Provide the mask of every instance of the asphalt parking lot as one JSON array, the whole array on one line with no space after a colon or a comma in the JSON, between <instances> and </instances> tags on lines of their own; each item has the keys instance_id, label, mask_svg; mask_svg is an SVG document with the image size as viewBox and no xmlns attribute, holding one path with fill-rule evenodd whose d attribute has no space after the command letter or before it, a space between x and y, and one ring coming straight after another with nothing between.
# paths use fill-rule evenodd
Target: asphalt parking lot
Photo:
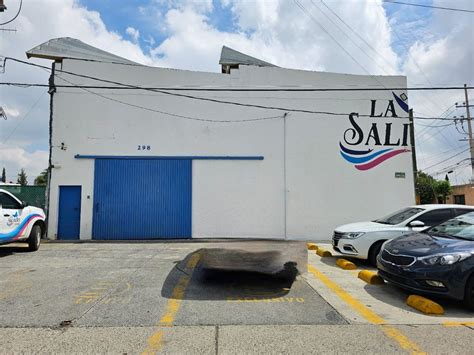
<instances>
[{"instance_id":1,"label":"asphalt parking lot","mask_svg":"<svg viewBox=\"0 0 474 355\"><path fill-rule=\"evenodd\" d=\"M23 244L0 246L0 339L2 353L31 352L193 353L214 354L280 353L362 353L474 353L474 315L455 302L437 300L446 309L443 316L425 315L405 304L407 293L389 285L368 285L356 277L359 270L370 269L365 263L357 262L357 270L343 270L335 265L336 257L320 257L310 250L308 257L308 272L291 281L249 272L212 271L199 268L199 248L218 247L218 243L86 243L82 244L44 243L38 252L28 253Z\"/></svg>"}]
</instances>

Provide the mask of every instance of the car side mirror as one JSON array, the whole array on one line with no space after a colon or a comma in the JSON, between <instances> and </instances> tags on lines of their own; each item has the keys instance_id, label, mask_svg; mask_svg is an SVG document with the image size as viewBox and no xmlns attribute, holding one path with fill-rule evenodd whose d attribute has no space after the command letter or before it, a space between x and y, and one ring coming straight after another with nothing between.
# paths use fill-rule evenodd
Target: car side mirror
<instances>
[{"instance_id":1,"label":"car side mirror","mask_svg":"<svg viewBox=\"0 0 474 355\"><path fill-rule=\"evenodd\" d=\"M421 221L417 220L415 220L409 223L409 227L415 228L418 227L425 227L425 223Z\"/></svg>"},{"instance_id":2,"label":"car side mirror","mask_svg":"<svg viewBox=\"0 0 474 355\"><path fill-rule=\"evenodd\" d=\"M28 202L22 201L21 207L22 209L29 206Z\"/></svg>"}]
</instances>

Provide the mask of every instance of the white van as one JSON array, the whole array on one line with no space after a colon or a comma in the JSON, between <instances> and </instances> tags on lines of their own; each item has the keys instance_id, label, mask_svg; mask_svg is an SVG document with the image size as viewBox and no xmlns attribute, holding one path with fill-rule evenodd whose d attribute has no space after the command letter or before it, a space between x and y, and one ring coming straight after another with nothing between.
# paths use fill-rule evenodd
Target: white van
<instances>
[{"instance_id":1,"label":"white van","mask_svg":"<svg viewBox=\"0 0 474 355\"><path fill-rule=\"evenodd\" d=\"M29 251L37 251L40 245L41 238L45 233L46 229L45 220L45 213L41 208L30 206L22 202L12 194L5 190L0 189L0 245L13 242L27 242L29 246Z\"/></svg>"}]
</instances>

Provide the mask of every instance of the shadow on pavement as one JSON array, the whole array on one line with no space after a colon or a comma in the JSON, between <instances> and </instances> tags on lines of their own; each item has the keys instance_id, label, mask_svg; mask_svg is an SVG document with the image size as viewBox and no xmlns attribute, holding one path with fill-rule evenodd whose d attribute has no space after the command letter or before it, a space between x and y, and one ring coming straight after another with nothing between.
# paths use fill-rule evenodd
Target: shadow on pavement
<instances>
[{"instance_id":1,"label":"shadow on pavement","mask_svg":"<svg viewBox=\"0 0 474 355\"><path fill-rule=\"evenodd\" d=\"M422 314L421 312L405 304L409 295L418 293L411 292L386 282L384 285L365 285L364 288L366 292L376 299L382 302L398 308L402 307L405 310L417 314ZM437 297L419 294L439 304L445 308L445 314L441 316L432 315L432 317L439 318L447 317L472 318L472 312L463 307L463 302L440 297Z\"/></svg>"},{"instance_id":2,"label":"shadow on pavement","mask_svg":"<svg viewBox=\"0 0 474 355\"><path fill-rule=\"evenodd\" d=\"M14 245L9 244L4 246L0 245L0 258L3 257L9 256L15 254L19 254L28 253L30 252L26 245L25 246L21 246L17 244L12 244Z\"/></svg>"},{"instance_id":3,"label":"shadow on pavement","mask_svg":"<svg viewBox=\"0 0 474 355\"><path fill-rule=\"evenodd\" d=\"M182 299L191 300L262 300L283 297L288 294L297 275L297 270L295 266L291 261L284 264L281 269L273 274L249 271L241 271L237 264L235 270L213 268L203 267L202 263L198 262L195 268L189 268L190 261L197 256L203 256L201 255L209 250L201 249L190 254L184 259L176 264L167 277L162 288L161 295L166 298L177 298L175 289L179 285L183 283L183 278L188 281L184 294L181 293Z\"/></svg>"}]
</instances>

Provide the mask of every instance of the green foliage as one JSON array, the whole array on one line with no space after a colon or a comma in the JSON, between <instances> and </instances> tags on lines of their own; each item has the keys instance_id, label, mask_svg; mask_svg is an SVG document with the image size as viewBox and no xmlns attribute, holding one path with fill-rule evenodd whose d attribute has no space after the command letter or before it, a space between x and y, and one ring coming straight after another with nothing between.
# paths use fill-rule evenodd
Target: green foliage
<instances>
[{"instance_id":1,"label":"green foliage","mask_svg":"<svg viewBox=\"0 0 474 355\"><path fill-rule=\"evenodd\" d=\"M2 170L1 182L6 183L6 171L4 166Z\"/></svg>"},{"instance_id":2,"label":"green foliage","mask_svg":"<svg viewBox=\"0 0 474 355\"><path fill-rule=\"evenodd\" d=\"M28 184L27 177L25 170L22 168L19 174L18 173L17 183L21 185L22 186L26 186Z\"/></svg>"},{"instance_id":3,"label":"green foliage","mask_svg":"<svg viewBox=\"0 0 474 355\"><path fill-rule=\"evenodd\" d=\"M48 177L48 169L44 169L35 179L34 182L35 185L45 186L47 185Z\"/></svg>"},{"instance_id":4,"label":"green foliage","mask_svg":"<svg viewBox=\"0 0 474 355\"><path fill-rule=\"evenodd\" d=\"M438 200L439 201L443 201L441 202L446 203L447 196L451 194L452 192L452 188L449 181L445 180L440 180L442 181L435 181L434 188L435 193Z\"/></svg>"},{"instance_id":5,"label":"green foliage","mask_svg":"<svg viewBox=\"0 0 474 355\"><path fill-rule=\"evenodd\" d=\"M435 200L435 194L433 186L436 180L432 177L424 172L418 171L415 186L417 195L420 196L420 203L423 204L433 203Z\"/></svg>"},{"instance_id":6,"label":"green foliage","mask_svg":"<svg viewBox=\"0 0 474 355\"><path fill-rule=\"evenodd\" d=\"M416 183L416 192L418 196L420 196L420 204L438 203L439 202L446 203L447 196L451 194L452 188L449 181L444 180L438 181L431 176L423 172L419 171L417 174Z\"/></svg>"}]
</instances>

